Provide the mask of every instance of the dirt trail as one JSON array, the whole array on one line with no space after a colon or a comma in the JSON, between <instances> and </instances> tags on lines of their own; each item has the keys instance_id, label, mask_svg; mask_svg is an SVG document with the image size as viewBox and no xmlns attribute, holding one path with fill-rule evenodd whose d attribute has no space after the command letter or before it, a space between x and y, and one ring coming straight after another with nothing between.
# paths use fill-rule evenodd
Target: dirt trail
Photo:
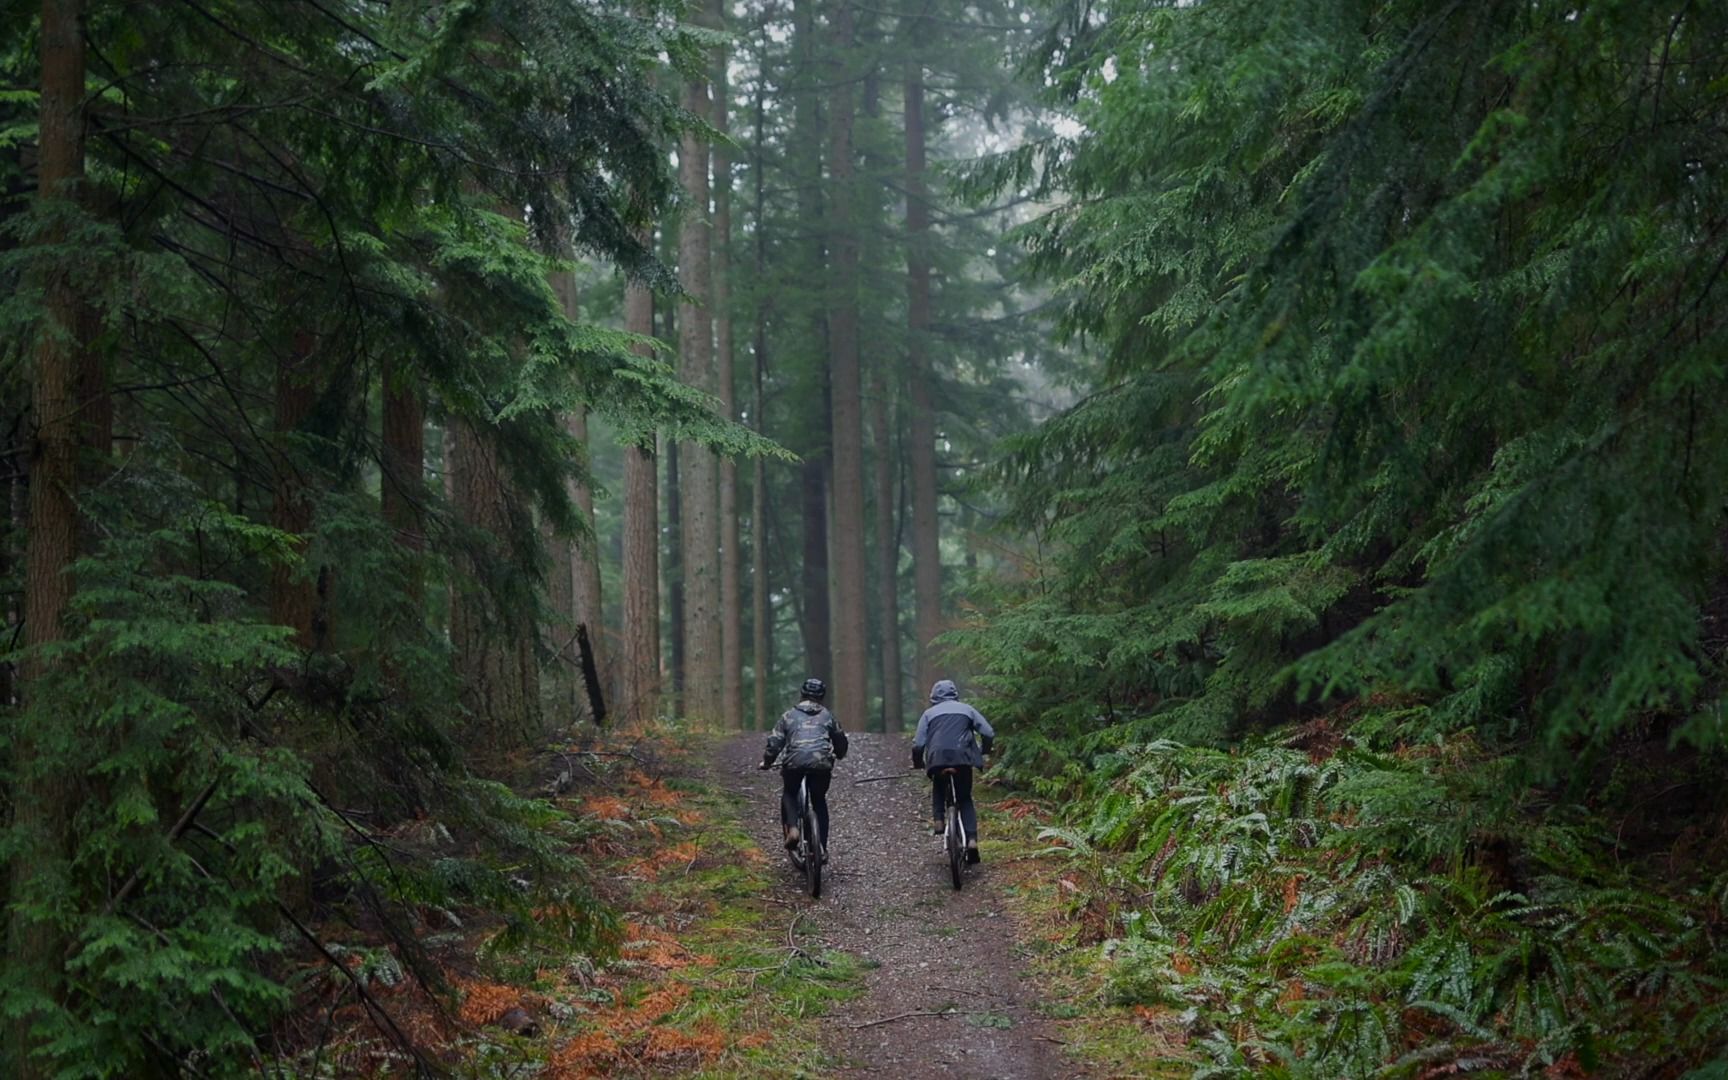
<instances>
[{"instance_id":1,"label":"dirt trail","mask_svg":"<svg viewBox=\"0 0 1728 1080\"><path fill-rule=\"evenodd\" d=\"M908 735L852 734L850 755L838 766L829 799L833 827L821 901L810 901L787 866L779 898L806 911L798 932L862 957L868 966L865 993L822 1019L823 1037L840 1075L895 1077L927 1074L934 1066L949 1076L979 1080L1028 1080L1085 1075L1063 1059L1036 1008L1037 994L1025 980L1012 929L989 863L973 867L962 892L952 891L939 838L930 836L928 786L922 776L857 785L860 778L905 772L909 757ZM778 773L758 773L763 736L745 734L725 744L717 765L728 772L726 783L747 798L748 827L768 851L778 854ZM914 1016L866 1027L871 1022L919 1011L951 1013L944 1016Z\"/></svg>"}]
</instances>

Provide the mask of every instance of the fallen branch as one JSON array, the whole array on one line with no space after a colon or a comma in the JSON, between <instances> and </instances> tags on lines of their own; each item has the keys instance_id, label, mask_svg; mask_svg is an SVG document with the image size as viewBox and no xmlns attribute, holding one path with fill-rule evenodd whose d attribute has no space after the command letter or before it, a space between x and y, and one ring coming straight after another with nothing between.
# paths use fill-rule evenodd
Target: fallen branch
<instances>
[{"instance_id":1,"label":"fallen branch","mask_svg":"<svg viewBox=\"0 0 1728 1080\"><path fill-rule=\"evenodd\" d=\"M593 757L627 757L645 768L650 767L650 763L646 761L633 750L615 751L601 751L584 749L571 751L573 753Z\"/></svg>"},{"instance_id":2,"label":"fallen branch","mask_svg":"<svg viewBox=\"0 0 1728 1080\"><path fill-rule=\"evenodd\" d=\"M1044 1035L1034 1035L1033 1038L1036 1041L1042 1041L1064 1046L1068 1045L1067 1041Z\"/></svg>"},{"instance_id":3,"label":"fallen branch","mask_svg":"<svg viewBox=\"0 0 1728 1080\"><path fill-rule=\"evenodd\" d=\"M828 967L828 962L811 954L795 943L794 937L795 929L800 919L804 916L806 909L799 908L788 926L786 933L787 948L790 952L793 958L802 959L808 962L821 967Z\"/></svg>"},{"instance_id":4,"label":"fallen branch","mask_svg":"<svg viewBox=\"0 0 1728 1080\"><path fill-rule=\"evenodd\" d=\"M854 781L855 786L861 784L889 780L893 780L904 779L918 774L910 771L905 773L881 775L859 779Z\"/></svg>"},{"instance_id":5,"label":"fallen branch","mask_svg":"<svg viewBox=\"0 0 1728 1080\"><path fill-rule=\"evenodd\" d=\"M795 943L795 929L799 921L804 916L804 911L801 907L795 913L786 930L787 949L796 956L809 959L808 953Z\"/></svg>"},{"instance_id":6,"label":"fallen branch","mask_svg":"<svg viewBox=\"0 0 1728 1080\"><path fill-rule=\"evenodd\" d=\"M939 1011L921 1010L911 1011L892 1016L851 1026L854 1031L886 1024L909 1018L924 1017L945 1017L955 1015L960 1011L953 1008Z\"/></svg>"},{"instance_id":7,"label":"fallen branch","mask_svg":"<svg viewBox=\"0 0 1728 1080\"><path fill-rule=\"evenodd\" d=\"M414 1063L416 1076L433 1077L437 1074L414 1041L403 1032L392 1015L367 991L363 983L341 961L285 904L278 900L275 904L276 909L315 950L320 953L329 965L346 979L355 991L375 1027L392 1039L404 1050Z\"/></svg>"}]
</instances>

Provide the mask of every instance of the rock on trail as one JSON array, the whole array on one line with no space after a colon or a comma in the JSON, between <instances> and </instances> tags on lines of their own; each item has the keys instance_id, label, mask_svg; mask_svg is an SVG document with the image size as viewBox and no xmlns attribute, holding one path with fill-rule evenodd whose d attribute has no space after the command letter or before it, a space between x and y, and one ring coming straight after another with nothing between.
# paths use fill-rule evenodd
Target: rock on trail
<instances>
[{"instance_id":1,"label":"rock on trail","mask_svg":"<svg viewBox=\"0 0 1728 1080\"><path fill-rule=\"evenodd\" d=\"M830 855L820 900L810 901L787 864L778 898L803 909L799 934L861 957L866 965L864 994L839 1006L820 1021L839 1076L908 1077L938 1069L945 1075L973 1080L1019 1080L1083 1076L1084 1072L1064 1060L1036 1009L1038 995L1025 977L1014 934L989 862L971 868L962 892L952 891L940 838L930 835L929 785L921 774L860 785L857 779L907 771L910 736L852 733L850 754L838 765L829 798L831 817ZM764 736L750 733L726 742L717 765L733 774L729 784L747 798L748 830L778 859L779 774L757 772Z\"/></svg>"}]
</instances>

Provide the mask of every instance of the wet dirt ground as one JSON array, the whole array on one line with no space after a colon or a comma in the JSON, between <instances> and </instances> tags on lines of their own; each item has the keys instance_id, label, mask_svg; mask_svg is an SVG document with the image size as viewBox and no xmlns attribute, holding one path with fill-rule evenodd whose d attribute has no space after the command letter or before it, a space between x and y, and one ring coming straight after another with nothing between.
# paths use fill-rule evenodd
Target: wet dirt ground
<instances>
[{"instance_id":1,"label":"wet dirt ground","mask_svg":"<svg viewBox=\"0 0 1728 1080\"><path fill-rule=\"evenodd\" d=\"M1038 995L1023 973L1024 965L989 861L970 868L961 892L952 890L940 837L931 836L928 780L908 771L910 735L852 734L851 752L837 767L829 797L831 815L830 862L825 871L821 899L812 901L779 852L779 774L759 772L763 736L742 734L723 745L716 764L725 784L746 798L749 831L785 866L778 899L787 905L789 923L798 910L797 934L803 946L826 945L860 956L868 967L865 992L819 1020L838 1076L907 1077L936 1074L973 1080L1024 1080L1085 1075L1063 1059L1060 1047L1037 1010ZM902 778L859 783L864 778L897 775ZM979 830L988 838L988 819Z\"/></svg>"}]
</instances>

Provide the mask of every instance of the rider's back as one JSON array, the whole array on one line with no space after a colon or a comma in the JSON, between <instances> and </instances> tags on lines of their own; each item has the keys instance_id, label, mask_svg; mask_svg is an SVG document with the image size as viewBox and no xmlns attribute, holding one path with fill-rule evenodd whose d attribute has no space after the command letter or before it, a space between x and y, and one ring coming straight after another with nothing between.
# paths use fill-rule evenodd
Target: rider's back
<instances>
[{"instance_id":1,"label":"rider's back","mask_svg":"<svg viewBox=\"0 0 1728 1080\"><path fill-rule=\"evenodd\" d=\"M966 766L974 768L983 767L983 751L978 740L987 748L994 738L994 731L982 715L970 705L958 699L958 693L952 682L942 679L932 689L932 706L921 715L914 741L915 753L926 769Z\"/></svg>"},{"instance_id":2,"label":"rider's back","mask_svg":"<svg viewBox=\"0 0 1728 1080\"><path fill-rule=\"evenodd\" d=\"M819 703L806 700L800 702L782 715L769 741L770 756L782 755L785 767L792 769L831 769L838 758L844 757L847 749L846 736L830 712Z\"/></svg>"}]
</instances>

